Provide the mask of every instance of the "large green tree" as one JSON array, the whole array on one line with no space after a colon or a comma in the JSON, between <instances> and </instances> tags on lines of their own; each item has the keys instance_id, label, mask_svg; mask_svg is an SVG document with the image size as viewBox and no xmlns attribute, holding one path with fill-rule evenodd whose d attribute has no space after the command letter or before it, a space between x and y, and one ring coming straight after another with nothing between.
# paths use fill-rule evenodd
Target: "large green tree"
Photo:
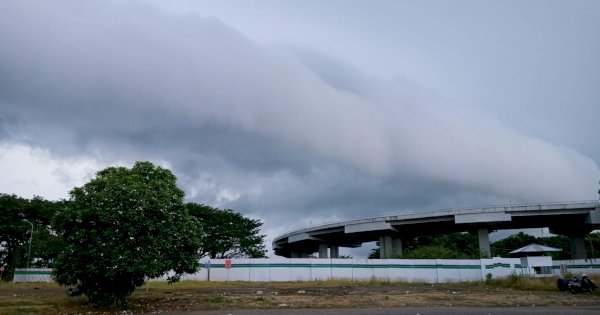
<instances>
[{"instance_id":1,"label":"large green tree","mask_svg":"<svg viewBox=\"0 0 600 315\"><path fill-rule=\"evenodd\" d=\"M245 217L239 213L229 209L223 210L205 205L194 203L188 203L186 206L190 214L199 220L206 235L199 252L202 257L219 258L260 258L265 257L264 235L260 234L261 221Z\"/></svg>"},{"instance_id":2,"label":"large green tree","mask_svg":"<svg viewBox=\"0 0 600 315\"><path fill-rule=\"evenodd\" d=\"M111 167L98 172L95 178L83 186L75 188L70 192L71 200L67 207L55 217L54 227L65 243L65 249L54 262L53 278L60 284L67 286L72 295L85 294L95 306L107 306L115 303L123 305L130 294L147 279L163 276L172 270L175 274L168 279L175 282L183 272L196 272L199 267L198 249L201 245L202 232L196 219L189 216L183 203L184 192L176 186L176 178L169 170L155 166L149 162L138 162L130 169L123 167Z\"/></svg>"}]
</instances>

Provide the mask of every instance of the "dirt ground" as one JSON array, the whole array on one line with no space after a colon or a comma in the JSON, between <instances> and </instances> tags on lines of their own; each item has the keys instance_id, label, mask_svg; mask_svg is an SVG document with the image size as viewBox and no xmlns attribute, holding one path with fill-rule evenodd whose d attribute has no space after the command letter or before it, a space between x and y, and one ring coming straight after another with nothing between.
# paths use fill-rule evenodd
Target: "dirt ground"
<instances>
[{"instance_id":1,"label":"dirt ground","mask_svg":"<svg viewBox=\"0 0 600 315\"><path fill-rule=\"evenodd\" d=\"M99 311L85 304L85 297L73 298L67 297L63 288L53 284L17 284L0 286L0 314L115 314L156 313L172 310L264 309L311 308L365 308L418 307L422 306L439 307L463 306L470 307L540 307L563 306L600 307L600 293L588 294L572 294L556 290L532 290L496 287L492 285L476 284L413 284L409 283L389 284L318 282L272 283L219 283L185 282L170 286L160 283L152 283L147 287L138 288L131 297L129 307L127 311L112 309Z\"/></svg>"},{"instance_id":2,"label":"dirt ground","mask_svg":"<svg viewBox=\"0 0 600 315\"><path fill-rule=\"evenodd\" d=\"M189 298L173 297L171 301L180 301L185 300L191 302L199 298L199 303L177 303L176 308L199 309L208 309L212 307L271 308L358 308L418 306L490 306L513 307L536 306L596 306L600 307L600 294L580 294L576 295L557 291L533 291L497 288L481 286L450 285L444 284L429 285L425 284L416 285L412 284L394 285L365 285L329 287L313 287L308 283L302 286L287 287L275 284L266 286L247 288L239 288L233 287L196 290L183 294L190 294ZM168 298L154 305L159 309L172 309L173 305ZM141 297L140 303L144 301L142 292Z\"/></svg>"}]
</instances>

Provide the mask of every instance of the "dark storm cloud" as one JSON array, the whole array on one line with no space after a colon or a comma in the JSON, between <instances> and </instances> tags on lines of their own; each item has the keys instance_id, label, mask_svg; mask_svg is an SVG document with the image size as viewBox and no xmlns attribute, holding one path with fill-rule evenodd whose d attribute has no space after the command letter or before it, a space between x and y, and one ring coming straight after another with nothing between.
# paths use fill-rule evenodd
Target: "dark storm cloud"
<instances>
[{"instance_id":1,"label":"dark storm cloud","mask_svg":"<svg viewBox=\"0 0 600 315\"><path fill-rule=\"evenodd\" d=\"M449 102L407 80L384 80L372 78L333 57L299 48L281 48L258 44L215 17L169 15L135 2L43 2L5 1L0 4L0 104L1 140L48 149L59 157L84 156L109 164L146 159L162 162L174 170L191 200L242 211L263 219L267 228L275 230L304 221L372 216L381 213L494 203L504 200L539 201L594 198L599 169L595 162L574 150L519 133L483 111Z\"/></svg>"}]
</instances>

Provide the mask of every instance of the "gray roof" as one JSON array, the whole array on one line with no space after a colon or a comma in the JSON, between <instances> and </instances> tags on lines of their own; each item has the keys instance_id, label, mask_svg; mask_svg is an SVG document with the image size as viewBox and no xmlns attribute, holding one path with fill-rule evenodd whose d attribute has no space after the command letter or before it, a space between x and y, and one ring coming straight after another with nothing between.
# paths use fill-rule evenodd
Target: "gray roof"
<instances>
[{"instance_id":1,"label":"gray roof","mask_svg":"<svg viewBox=\"0 0 600 315\"><path fill-rule=\"evenodd\" d=\"M510 252L509 254L518 254L535 253L552 252L556 252L561 251L561 249L532 243L523 247Z\"/></svg>"}]
</instances>

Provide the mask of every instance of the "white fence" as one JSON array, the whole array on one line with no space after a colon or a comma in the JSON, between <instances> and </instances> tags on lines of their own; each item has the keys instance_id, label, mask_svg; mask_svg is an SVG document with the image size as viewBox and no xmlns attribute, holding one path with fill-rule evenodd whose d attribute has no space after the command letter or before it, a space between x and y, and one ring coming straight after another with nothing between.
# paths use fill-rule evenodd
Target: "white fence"
<instances>
[{"instance_id":1,"label":"white fence","mask_svg":"<svg viewBox=\"0 0 600 315\"><path fill-rule=\"evenodd\" d=\"M378 279L382 280L433 283L442 282L481 281L489 272L494 277L501 277L509 275L515 272L515 268L520 268L520 259L513 259L499 258L475 260L454 260L434 259L430 260L384 259L365 260L353 259L336 259L271 258L267 259L216 259L210 260L210 268L204 268L192 275L184 275L184 279L219 281L253 281L268 282L291 281L308 281L334 279L363 280Z\"/></svg>"},{"instance_id":2,"label":"white fence","mask_svg":"<svg viewBox=\"0 0 600 315\"><path fill-rule=\"evenodd\" d=\"M181 277L185 280L214 281L240 281L263 282L308 281L334 279L365 280L377 279L381 280L436 283L447 282L482 281L489 273L494 278L504 277L513 274L536 274L536 269L522 266L520 258L498 258L475 260L456 260L434 259L430 260L384 259L364 260L352 259L266 258L264 259L214 259L202 262L205 266L194 274L188 274ZM600 273L600 259L554 261L551 267L552 273L560 275L561 267L572 274L593 273ZM51 269L31 269L19 269L15 270L14 282L52 282L50 276Z\"/></svg>"},{"instance_id":3,"label":"white fence","mask_svg":"<svg viewBox=\"0 0 600 315\"><path fill-rule=\"evenodd\" d=\"M13 282L51 282L53 281L50 276L53 269L45 268L16 268L14 273Z\"/></svg>"},{"instance_id":4,"label":"white fence","mask_svg":"<svg viewBox=\"0 0 600 315\"><path fill-rule=\"evenodd\" d=\"M582 274L586 273L589 274L600 273L600 258L595 258L593 259L565 260L559 261L553 261L553 273L560 275L561 273L561 267L567 272L574 274Z\"/></svg>"}]
</instances>

